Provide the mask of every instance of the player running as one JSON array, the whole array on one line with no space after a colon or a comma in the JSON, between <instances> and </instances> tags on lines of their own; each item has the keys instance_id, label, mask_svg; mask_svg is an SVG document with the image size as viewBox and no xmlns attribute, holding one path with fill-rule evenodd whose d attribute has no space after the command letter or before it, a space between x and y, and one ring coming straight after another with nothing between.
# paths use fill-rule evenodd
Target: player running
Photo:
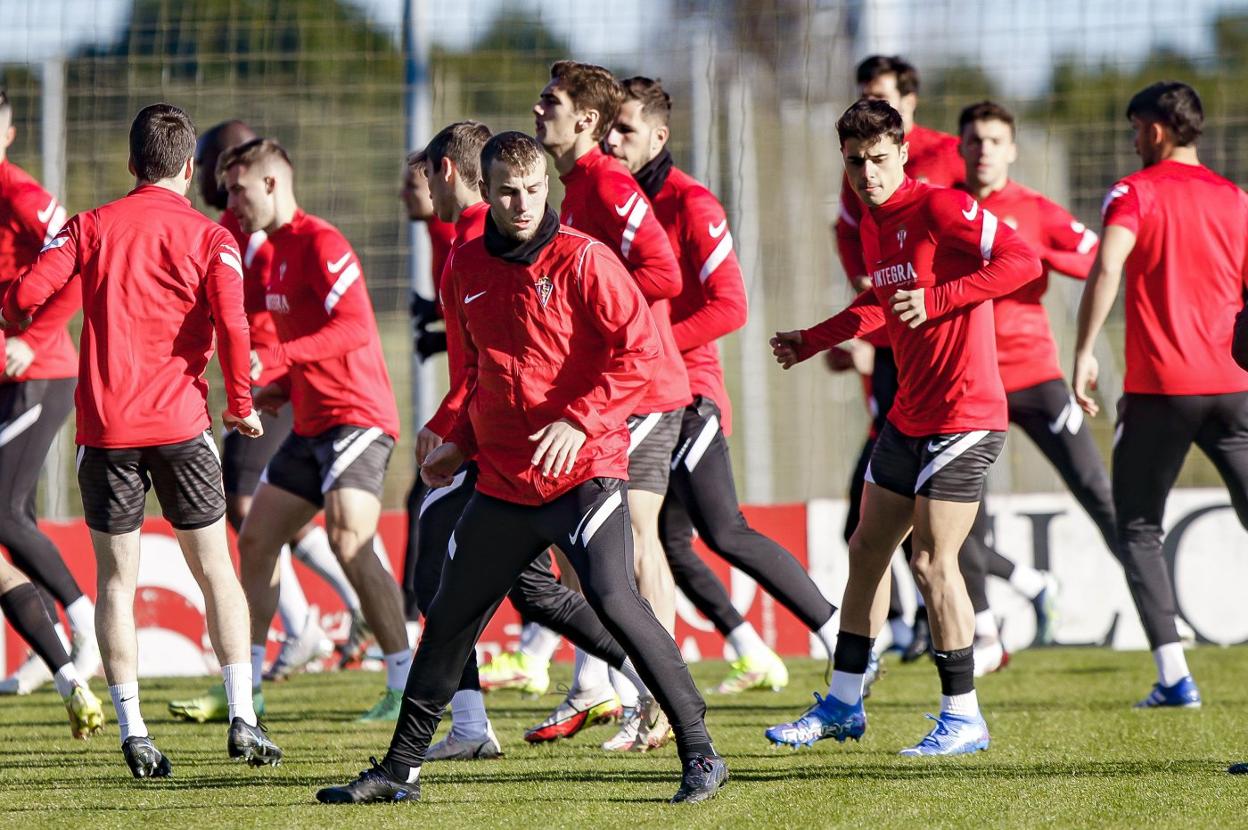
<instances>
[{"instance_id":1,"label":"player running","mask_svg":"<svg viewBox=\"0 0 1248 830\"><path fill-rule=\"evenodd\" d=\"M1233 325L1248 283L1248 194L1199 163L1197 144L1203 125L1203 107L1195 90L1182 82L1164 80L1137 92L1126 108L1143 168L1114 184L1104 200L1102 244L1081 301L1072 385L1079 404L1092 417L1100 410L1090 392L1096 388L1099 367L1092 350L1125 274L1126 329L1124 395L1120 402L1112 461L1119 554L1157 666L1158 680L1151 691L1136 707L1199 707L1202 698L1190 673L1176 627L1176 599L1170 574L1162 555L1163 516L1167 497L1193 442L1212 460L1228 489L1239 521L1248 528L1248 376L1235 364L1231 351Z\"/></svg>"},{"instance_id":2,"label":"player running","mask_svg":"<svg viewBox=\"0 0 1248 830\"><path fill-rule=\"evenodd\" d=\"M228 755L255 765L277 764L283 755L258 722L251 698L251 666L247 659L247 605L229 555L220 462L211 437L204 372L216 339L228 403L222 422L250 437L263 433L249 393L249 339L244 307L241 256L229 234L193 209L185 196L194 174L195 129L183 110L162 102L139 112L130 130L130 167L137 187L122 199L76 216L45 247L31 269L9 290L3 305L4 318L24 325L76 278L81 277L83 324L77 404L78 478L98 568L98 635L127 763L134 777L166 777L172 764L153 744L139 709L136 622L133 610L139 566L140 535L146 491L153 487L206 601L208 631L222 669L230 719Z\"/></svg>"},{"instance_id":3,"label":"player running","mask_svg":"<svg viewBox=\"0 0 1248 830\"><path fill-rule=\"evenodd\" d=\"M336 227L299 209L293 190L293 167L285 150L273 139L255 139L223 153L217 168L229 195L229 207L246 233L265 230L273 247L273 261L266 285L266 302L280 340L257 354L260 366L288 365L288 373L255 394L257 406L273 412L289 401L293 409L293 429L265 469L238 540L243 581L253 611L252 664L263 663L268 626L277 602L277 566L281 545L323 509L330 545L359 597L365 617L384 654L387 687L376 704L361 720L394 720L411 658L399 588L374 549L385 472L399 429L399 420L372 307L357 255Z\"/></svg>"},{"instance_id":4,"label":"player running","mask_svg":"<svg viewBox=\"0 0 1248 830\"><path fill-rule=\"evenodd\" d=\"M830 691L796 721L771 727L765 734L775 743L801 747L826 737L859 739L867 727L861 692L875 634L885 621L890 560L899 543L913 529L912 569L928 605L942 694L941 712L932 731L902 755L950 755L986 750L990 737L974 689L972 644L975 618L958 565L958 553L976 516L987 471L1003 447L1008 410L996 358L990 299L1010 293L1041 274L1040 262L1021 238L966 194L917 182L905 175L906 146L901 115L884 101L862 100L850 107L836 123L851 186L870 208L862 223L865 260L874 264L871 290L860 294L846 310L811 329L778 333L771 341L778 361L786 369L831 346L887 325L899 366L899 393L867 466L861 520L849 544L849 570Z\"/></svg>"},{"instance_id":5,"label":"player running","mask_svg":"<svg viewBox=\"0 0 1248 830\"><path fill-rule=\"evenodd\" d=\"M99 651L95 636L94 605L81 591L55 544L39 529L36 519L36 492L45 457L71 409L78 370L78 356L66 325L82 305L80 292L73 287L52 299L23 332L11 324L0 330L0 486L0 543L8 552L14 565L33 579L48 614L63 638L53 598L64 608L71 627L72 656L79 675L88 679L99 669ZM4 91L0 89L0 298L64 224L66 212L55 197L45 191L33 178L7 158L7 150L16 138L12 107ZM0 694L28 694L54 678L36 651L8 678L0 683Z\"/></svg>"}]
</instances>

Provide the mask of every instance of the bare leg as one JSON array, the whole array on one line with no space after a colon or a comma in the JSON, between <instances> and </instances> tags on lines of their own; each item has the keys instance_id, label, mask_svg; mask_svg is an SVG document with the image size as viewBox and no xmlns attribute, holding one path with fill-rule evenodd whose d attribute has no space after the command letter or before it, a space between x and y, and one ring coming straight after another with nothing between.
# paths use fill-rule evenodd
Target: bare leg
<instances>
[{"instance_id":1,"label":"bare leg","mask_svg":"<svg viewBox=\"0 0 1248 830\"><path fill-rule=\"evenodd\" d=\"M861 518L849 543L849 572L841 614L841 630L867 637L873 637L885 624L889 602L889 587L888 570L894 552L910 531L914 513L915 501L870 483L864 486Z\"/></svg>"},{"instance_id":2,"label":"bare leg","mask_svg":"<svg viewBox=\"0 0 1248 830\"><path fill-rule=\"evenodd\" d=\"M96 622L97 635L107 680L110 686L137 681L137 638L134 614L134 605L139 565L139 531L113 535L91 529L91 537L97 564L97 589Z\"/></svg>"},{"instance_id":3,"label":"bare leg","mask_svg":"<svg viewBox=\"0 0 1248 830\"><path fill-rule=\"evenodd\" d=\"M675 606L675 583L658 532L658 521L664 496L646 491L630 490L627 497L633 532L635 559L635 574L641 596L648 601L655 616L670 634L674 634L676 613Z\"/></svg>"},{"instance_id":4,"label":"bare leg","mask_svg":"<svg viewBox=\"0 0 1248 830\"><path fill-rule=\"evenodd\" d=\"M401 593L398 585L374 551L373 545L381 509L380 500L369 492L352 488L341 488L327 493L325 499L326 529L334 552L360 598L362 611L385 655L409 651Z\"/></svg>"},{"instance_id":5,"label":"bare leg","mask_svg":"<svg viewBox=\"0 0 1248 830\"><path fill-rule=\"evenodd\" d=\"M223 518L206 527L193 530L175 530L183 555L205 598L207 628L219 662L223 666L249 662L249 615L247 602L243 590L235 573L229 553L225 522Z\"/></svg>"},{"instance_id":6,"label":"bare leg","mask_svg":"<svg viewBox=\"0 0 1248 830\"><path fill-rule=\"evenodd\" d=\"M289 492L263 482L257 489L247 519L243 522L238 541L241 564L242 585L251 611L251 644L264 646L278 599L278 558L282 546L319 512L316 506Z\"/></svg>"},{"instance_id":7,"label":"bare leg","mask_svg":"<svg viewBox=\"0 0 1248 830\"><path fill-rule=\"evenodd\" d=\"M971 647L974 636L974 612L958 562L959 552L975 520L979 507L979 502L966 503L934 500L920 496L916 501L912 567L919 588L927 605L934 646L938 651L947 652Z\"/></svg>"}]
</instances>

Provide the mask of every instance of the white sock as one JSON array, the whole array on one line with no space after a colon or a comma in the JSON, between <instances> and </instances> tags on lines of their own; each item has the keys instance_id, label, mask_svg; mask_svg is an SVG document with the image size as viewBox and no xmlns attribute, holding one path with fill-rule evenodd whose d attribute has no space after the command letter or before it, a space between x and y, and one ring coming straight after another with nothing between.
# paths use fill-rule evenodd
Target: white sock
<instances>
[{"instance_id":1,"label":"white sock","mask_svg":"<svg viewBox=\"0 0 1248 830\"><path fill-rule=\"evenodd\" d=\"M300 635L307 620L309 607L306 597L293 567L289 546L284 545L279 555L279 577L278 614L287 638L294 639Z\"/></svg>"},{"instance_id":2,"label":"white sock","mask_svg":"<svg viewBox=\"0 0 1248 830\"><path fill-rule=\"evenodd\" d=\"M971 718L979 714L979 709L976 692L973 690L964 694L950 696L942 695L941 714L951 714Z\"/></svg>"},{"instance_id":3,"label":"white sock","mask_svg":"<svg viewBox=\"0 0 1248 830\"><path fill-rule=\"evenodd\" d=\"M1163 645L1153 650L1153 655L1157 666L1159 682L1166 687L1172 686L1190 674L1182 644L1177 642Z\"/></svg>"},{"instance_id":4,"label":"white sock","mask_svg":"<svg viewBox=\"0 0 1248 830\"><path fill-rule=\"evenodd\" d=\"M727 640L739 658L756 658L765 659L770 655L771 651L751 624L747 620L730 631L727 635Z\"/></svg>"},{"instance_id":5,"label":"white sock","mask_svg":"<svg viewBox=\"0 0 1248 830\"><path fill-rule=\"evenodd\" d=\"M387 678L386 682L387 688L402 691L406 685L409 670L414 653L408 649L403 651L387 654L383 657L386 669Z\"/></svg>"},{"instance_id":6,"label":"white sock","mask_svg":"<svg viewBox=\"0 0 1248 830\"><path fill-rule=\"evenodd\" d=\"M1015 563L1015 568L1008 580L1011 586L1028 599L1035 599L1046 586L1046 582L1042 573L1031 566Z\"/></svg>"},{"instance_id":7,"label":"white sock","mask_svg":"<svg viewBox=\"0 0 1248 830\"><path fill-rule=\"evenodd\" d=\"M637 685L630 680L622 671L610 667L609 674L611 684L614 689L624 708L632 708L637 705L640 695Z\"/></svg>"},{"instance_id":8,"label":"white sock","mask_svg":"<svg viewBox=\"0 0 1248 830\"><path fill-rule=\"evenodd\" d=\"M855 704L861 700L863 696L864 683L865 675L834 670L828 694L842 703L849 705Z\"/></svg>"},{"instance_id":9,"label":"white sock","mask_svg":"<svg viewBox=\"0 0 1248 830\"><path fill-rule=\"evenodd\" d=\"M488 725L488 718L484 702L484 695L480 690L463 690L456 691L451 701L452 723L451 735L461 740L479 740L485 738Z\"/></svg>"},{"instance_id":10,"label":"white sock","mask_svg":"<svg viewBox=\"0 0 1248 830\"><path fill-rule=\"evenodd\" d=\"M266 654L266 645L262 644L253 644L251 647L251 661L250 665L251 671L251 682L253 692L258 692L261 688L263 670L263 666Z\"/></svg>"},{"instance_id":11,"label":"white sock","mask_svg":"<svg viewBox=\"0 0 1248 830\"><path fill-rule=\"evenodd\" d=\"M82 685L81 680L75 665L71 661L62 666L54 675L53 680L58 694L64 699L69 698L76 686Z\"/></svg>"},{"instance_id":12,"label":"white sock","mask_svg":"<svg viewBox=\"0 0 1248 830\"><path fill-rule=\"evenodd\" d=\"M84 595L68 605L65 609L72 630L93 636L95 631L94 618L95 609L93 602Z\"/></svg>"},{"instance_id":13,"label":"white sock","mask_svg":"<svg viewBox=\"0 0 1248 830\"><path fill-rule=\"evenodd\" d=\"M72 648L70 639L63 624L57 621L54 616L54 629L64 648L67 653L71 652Z\"/></svg>"},{"instance_id":14,"label":"white sock","mask_svg":"<svg viewBox=\"0 0 1248 830\"><path fill-rule=\"evenodd\" d=\"M416 621L407 621L405 624L408 643L410 649L414 650L417 646L422 628L421 624Z\"/></svg>"},{"instance_id":15,"label":"white sock","mask_svg":"<svg viewBox=\"0 0 1248 830\"><path fill-rule=\"evenodd\" d=\"M834 613L815 633L818 638L824 647L829 657L834 654L838 634L840 626L839 614Z\"/></svg>"},{"instance_id":16,"label":"white sock","mask_svg":"<svg viewBox=\"0 0 1248 830\"><path fill-rule=\"evenodd\" d=\"M904 617L896 617L889 620L889 624L893 645L900 649L904 649L908 647L913 640L913 627L907 623Z\"/></svg>"},{"instance_id":17,"label":"white sock","mask_svg":"<svg viewBox=\"0 0 1248 830\"><path fill-rule=\"evenodd\" d=\"M235 717L242 718L247 724L253 726L257 725L257 716L253 706L252 687L252 666L248 663L236 663L222 666L222 674L228 708L228 718L231 723Z\"/></svg>"},{"instance_id":18,"label":"white sock","mask_svg":"<svg viewBox=\"0 0 1248 830\"><path fill-rule=\"evenodd\" d=\"M133 736L143 737L149 734L140 711L138 692L138 683L138 681L109 686L109 691L116 713L122 742Z\"/></svg>"},{"instance_id":19,"label":"white sock","mask_svg":"<svg viewBox=\"0 0 1248 830\"><path fill-rule=\"evenodd\" d=\"M588 693L595 693L603 692L611 688L608 666L605 662L599 658L591 656L577 648L575 658L573 682L568 694L569 698L579 697Z\"/></svg>"},{"instance_id":20,"label":"white sock","mask_svg":"<svg viewBox=\"0 0 1248 830\"><path fill-rule=\"evenodd\" d=\"M562 639L559 634L537 623L527 623L522 630L519 651L528 657L549 665Z\"/></svg>"},{"instance_id":21,"label":"white sock","mask_svg":"<svg viewBox=\"0 0 1248 830\"><path fill-rule=\"evenodd\" d=\"M981 638L986 642L995 642L999 641L999 630L996 623L995 618L991 610L986 610L975 614L975 625L974 634L976 638Z\"/></svg>"},{"instance_id":22,"label":"white sock","mask_svg":"<svg viewBox=\"0 0 1248 830\"><path fill-rule=\"evenodd\" d=\"M293 550L295 557L331 585L346 607L352 611L358 611L360 607L358 596L351 585L331 547L325 529L315 525L297 544Z\"/></svg>"}]
</instances>

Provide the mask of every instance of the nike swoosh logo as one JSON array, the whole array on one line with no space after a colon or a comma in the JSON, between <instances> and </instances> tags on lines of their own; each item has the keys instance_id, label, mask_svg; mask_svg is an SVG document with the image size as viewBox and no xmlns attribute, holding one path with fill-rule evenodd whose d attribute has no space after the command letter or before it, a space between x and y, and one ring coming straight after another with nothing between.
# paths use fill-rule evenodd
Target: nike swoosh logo
<instances>
[{"instance_id":1,"label":"nike swoosh logo","mask_svg":"<svg viewBox=\"0 0 1248 830\"><path fill-rule=\"evenodd\" d=\"M956 438L947 439L943 442L929 441L927 448L930 453L938 454L953 443L957 439Z\"/></svg>"},{"instance_id":2,"label":"nike swoosh logo","mask_svg":"<svg viewBox=\"0 0 1248 830\"><path fill-rule=\"evenodd\" d=\"M727 220L726 218L717 226L713 224L708 224L708 230L711 238L716 239L722 235L727 226Z\"/></svg>"},{"instance_id":3,"label":"nike swoosh logo","mask_svg":"<svg viewBox=\"0 0 1248 830\"><path fill-rule=\"evenodd\" d=\"M333 442L332 446L334 453L339 453L352 443L358 435L358 433L354 433L345 437Z\"/></svg>"},{"instance_id":4,"label":"nike swoosh logo","mask_svg":"<svg viewBox=\"0 0 1248 830\"><path fill-rule=\"evenodd\" d=\"M972 207L968 210L963 210L962 215L969 221L973 221L978 213L979 206L978 202L973 202Z\"/></svg>"},{"instance_id":5,"label":"nike swoosh logo","mask_svg":"<svg viewBox=\"0 0 1248 830\"><path fill-rule=\"evenodd\" d=\"M615 210L620 217L625 216L632 208L640 195L635 191L630 198L621 206L615 206Z\"/></svg>"},{"instance_id":6,"label":"nike swoosh logo","mask_svg":"<svg viewBox=\"0 0 1248 830\"><path fill-rule=\"evenodd\" d=\"M55 211L57 205L57 201L54 197L46 208L37 212L37 217L40 223L45 224L50 220Z\"/></svg>"},{"instance_id":7,"label":"nike swoosh logo","mask_svg":"<svg viewBox=\"0 0 1248 830\"><path fill-rule=\"evenodd\" d=\"M336 262L327 261L326 264L328 271L332 274L336 274L343 269L351 257L351 253L347 252Z\"/></svg>"},{"instance_id":8,"label":"nike swoosh logo","mask_svg":"<svg viewBox=\"0 0 1248 830\"><path fill-rule=\"evenodd\" d=\"M464 305L468 304L472 302L476 299L484 295L488 291L483 291L476 294L466 295L464 299Z\"/></svg>"},{"instance_id":9,"label":"nike swoosh logo","mask_svg":"<svg viewBox=\"0 0 1248 830\"><path fill-rule=\"evenodd\" d=\"M577 544L577 539L585 525L594 512L594 508L591 508L582 518L574 530L569 535L569 540L572 545Z\"/></svg>"}]
</instances>

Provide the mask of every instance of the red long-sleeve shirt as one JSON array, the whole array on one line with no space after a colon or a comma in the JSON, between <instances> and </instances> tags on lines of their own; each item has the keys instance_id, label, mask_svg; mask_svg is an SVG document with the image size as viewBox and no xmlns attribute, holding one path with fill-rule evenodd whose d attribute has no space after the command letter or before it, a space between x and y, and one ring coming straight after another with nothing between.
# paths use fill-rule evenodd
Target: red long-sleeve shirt
<instances>
[{"instance_id":1,"label":"red long-sleeve shirt","mask_svg":"<svg viewBox=\"0 0 1248 830\"><path fill-rule=\"evenodd\" d=\"M74 280L80 278L83 313L79 382L76 390L78 445L107 448L154 446L187 441L211 426L204 373L216 337L229 411L240 418L252 412L249 373L249 335L243 300L243 276L240 254L228 232L192 208L187 198L155 185L143 185L121 199L76 216L46 245L32 267L11 287L4 300L3 313L6 320L20 320L36 312Z\"/></svg>"},{"instance_id":2,"label":"red long-sleeve shirt","mask_svg":"<svg viewBox=\"0 0 1248 830\"><path fill-rule=\"evenodd\" d=\"M227 211L222 214L220 222L233 236L242 255L244 278L244 301L250 332L251 348L259 353L279 343L276 327L266 305L266 281L272 264L273 250L266 233L261 230L250 234L244 233L235 215ZM260 377L255 381L256 385L262 387L284 376L288 370L285 364L263 366Z\"/></svg>"},{"instance_id":3,"label":"red long-sleeve shirt","mask_svg":"<svg viewBox=\"0 0 1248 830\"><path fill-rule=\"evenodd\" d=\"M1006 398L997 363L992 305L983 301L1012 292L1041 274L1040 260L1017 234L963 192L930 186L907 179L885 204L872 210L862 221L864 249L872 265L872 289L862 293L842 312L804 332L800 358L886 326L899 369L899 390L888 418L903 434L913 437L977 430L1005 430L1008 425ZM914 330L906 327L891 310L891 299L898 290L924 288L927 321Z\"/></svg>"},{"instance_id":4,"label":"red long-sleeve shirt","mask_svg":"<svg viewBox=\"0 0 1248 830\"><path fill-rule=\"evenodd\" d=\"M296 434L310 438L338 426L377 427L398 439L399 419L372 306L358 258L344 236L327 221L298 210L291 221L270 235L274 259L267 283L267 304L281 341L260 354L262 362L289 364L288 379Z\"/></svg>"},{"instance_id":5,"label":"red long-sleeve shirt","mask_svg":"<svg viewBox=\"0 0 1248 830\"><path fill-rule=\"evenodd\" d=\"M5 159L0 161L0 298L19 275L33 263L43 245L50 241L65 224L66 210L28 174L19 167ZM76 377L78 369L78 355L67 328L68 321L81 308L81 292L75 288L59 293L48 302L24 331L11 324L0 329L0 384L39 379L59 379ZM5 377L4 341L7 336L20 336L32 349L35 357L26 373L16 377Z\"/></svg>"},{"instance_id":6,"label":"red long-sleeve shirt","mask_svg":"<svg viewBox=\"0 0 1248 830\"><path fill-rule=\"evenodd\" d=\"M908 156L905 168L906 175L918 182L947 187L965 182L965 165L959 154L959 141L957 137L915 124L905 138L908 145ZM870 273L863 255L863 243L859 226L866 209L863 203L851 187L847 175L843 175L838 217L835 226L838 253L846 276L852 282ZM882 330L863 339L878 347L889 347L886 331Z\"/></svg>"},{"instance_id":7,"label":"red long-sleeve shirt","mask_svg":"<svg viewBox=\"0 0 1248 830\"><path fill-rule=\"evenodd\" d=\"M1067 211L1042 195L1010 180L1005 187L988 195L980 204L1019 234L1039 257L1045 269L1041 276L1008 295L995 298L993 303L998 361L1006 393L1065 377L1058 359L1057 348L1042 300L1049 285L1048 274L1054 270L1083 281L1091 268L1099 245L1097 235L1079 222Z\"/></svg>"},{"instance_id":8,"label":"red long-sleeve shirt","mask_svg":"<svg viewBox=\"0 0 1248 830\"><path fill-rule=\"evenodd\" d=\"M487 495L528 506L546 503L588 479L601 476L627 479L629 435L625 423L653 376L662 352L658 334L641 292L620 262L603 244L563 226L529 266L489 255L482 237L455 248L447 280L446 304L448 329L457 329L467 358L469 391L466 406L446 438L479 462L478 490ZM552 478L530 463L536 446L528 436L564 417L577 425L587 436L571 473Z\"/></svg>"},{"instance_id":9,"label":"red long-sleeve shirt","mask_svg":"<svg viewBox=\"0 0 1248 830\"><path fill-rule=\"evenodd\" d=\"M745 326L747 315L747 295L724 209L716 197L705 187L683 171L673 167L653 203L656 218L666 231L672 248L676 252L682 275L682 290L671 302L672 334L685 362L692 394L706 396L716 403L721 413L721 426L725 435L731 434L732 409L726 389L716 340Z\"/></svg>"},{"instance_id":10,"label":"red long-sleeve shirt","mask_svg":"<svg viewBox=\"0 0 1248 830\"><path fill-rule=\"evenodd\" d=\"M448 390L437 410L427 423L425 427L440 437L445 437L457 419L467 393L467 378L468 368L465 363L465 356L458 330L447 326L447 358L450 381ZM481 202L464 209L454 226L455 242L446 259L447 265L439 276L439 306L444 302L450 263L454 256L455 249L482 236L489 209L487 203Z\"/></svg>"},{"instance_id":11,"label":"red long-sleeve shirt","mask_svg":"<svg viewBox=\"0 0 1248 830\"><path fill-rule=\"evenodd\" d=\"M649 200L623 164L596 147L577 160L572 170L560 178L566 187L559 218L563 224L574 227L602 242L623 261L649 304L663 347L662 361L635 413L666 412L686 406L693 400L686 368L672 333L670 301L682 291L681 269L664 229L656 218Z\"/></svg>"},{"instance_id":12,"label":"red long-sleeve shirt","mask_svg":"<svg viewBox=\"0 0 1248 830\"><path fill-rule=\"evenodd\" d=\"M446 268L446 264L451 251L457 240L457 231L459 223L444 222L434 215L423 221L427 230L431 247L431 274L433 286L436 293L440 291L441 280ZM439 302L438 309L442 309Z\"/></svg>"}]
</instances>

